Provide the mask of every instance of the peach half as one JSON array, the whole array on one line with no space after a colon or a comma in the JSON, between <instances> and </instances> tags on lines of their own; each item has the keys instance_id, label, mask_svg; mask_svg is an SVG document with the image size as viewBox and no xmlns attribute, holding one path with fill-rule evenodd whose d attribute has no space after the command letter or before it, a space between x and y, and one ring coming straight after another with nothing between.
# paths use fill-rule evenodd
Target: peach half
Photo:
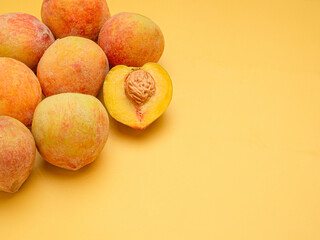
<instances>
[{"instance_id":1,"label":"peach half","mask_svg":"<svg viewBox=\"0 0 320 240\"><path fill-rule=\"evenodd\" d=\"M32 131L39 152L46 161L56 166L71 170L77 170L94 161L103 149L108 137L109 129L109 122L107 113L101 102L94 97L90 95L75 93L62 93L44 99L37 107L33 117Z\"/></svg>"},{"instance_id":2,"label":"peach half","mask_svg":"<svg viewBox=\"0 0 320 240\"><path fill-rule=\"evenodd\" d=\"M29 176L33 167L35 159L36 153L36 148L34 139L29 129L16 119L6 116L0 116L0 191L12 193L18 191L21 186L26 180Z\"/></svg>"},{"instance_id":3,"label":"peach half","mask_svg":"<svg viewBox=\"0 0 320 240\"><path fill-rule=\"evenodd\" d=\"M173 89L170 76L163 67L155 63L146 63L142 68L132 67L128 67L123 65L119 65L113 68L108 74L104 83L103 92L105 104L111 116L118 121L132 128L140 130L144 129L163 114L171 102Z\"/></svg>"}]
</instances>

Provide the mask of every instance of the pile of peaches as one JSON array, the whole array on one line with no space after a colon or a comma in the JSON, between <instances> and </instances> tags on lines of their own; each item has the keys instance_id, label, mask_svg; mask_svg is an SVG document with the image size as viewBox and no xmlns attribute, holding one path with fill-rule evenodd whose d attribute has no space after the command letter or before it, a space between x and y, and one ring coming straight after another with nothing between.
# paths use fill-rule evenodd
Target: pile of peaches
<instances>
[{"instance_id":1,"label":"pile of peaches","mask_svg":"<svg viewBox=\"0 0 320 240\"><path fill-rule=\"evenodd\" d=\"M25 13L8 13L0 16L0 191L15 193L30 175L35 160L36 148L44 160L58 167L73 170L77 170L94 161L105 146L109 132L109 121L106 108L111 116L119 122L135 129L144 129L159 117L169 105L172 97L172 84L168 73L157 63L164 51L164 37L159 27L147 17L133 13L120 13L111 17L106 0L44 0L41 13L42 22L35 17ZM104 106L96 97L103 87Z\"/></svg>"}]
</instances>

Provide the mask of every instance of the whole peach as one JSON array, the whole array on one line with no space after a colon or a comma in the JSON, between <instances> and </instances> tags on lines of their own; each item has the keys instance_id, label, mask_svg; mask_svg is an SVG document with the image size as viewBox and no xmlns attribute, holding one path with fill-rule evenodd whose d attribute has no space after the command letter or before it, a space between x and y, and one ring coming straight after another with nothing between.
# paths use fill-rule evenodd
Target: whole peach
<instances>
[{"instance_id":1,"label":"whole peach","mask_svg":"<svg viewBox=\"0 0 320 240\"><path fill-rule=\"evenodd\" d=\"M6 115L15 118L20 121L27 126L31 124L34 111L36 107L41 100L41 88L38 80L34 73L23 63L11 58L0 57L0 115Z\"/></svg>"},{"instance_id":2,"label":"whole peach","mask_svg":"<svg viewBox=\"0 0 320 240\"><path fill-rule=\"evenodd\" d=\"M119 13L108 20L102 28L99 36L98 43L105 52L107 56L111 66L124 65L136 67L140 67L149 62L158 62L164 50L164 37L159 27L151 20L141 15L133 13Z\"/></svg>"},{"instance_id":3,"label":"whole peach","mask_svg":"<svg viewBox=\"0 0 320 240\"><path fill-rule=\"evenodd\" d=\"M59 167L71 170L77 170L86 165L94 161L98 156L102 150L108 138L109 126L109 122L107 112L99 100L92 96L76 93L63 93L46 98L39 104L35 112L32 127L32 132L34 136L38 150L44 159L48 162Z\"/></svg>"},{"instance_id":4,"label":"whole peach","mask_svg":"<svg viewBox=\"0 0 320 240\"><path fill-rule=\"evenodd\" d=\"M0 116L0 191L3 191L12 193L16 192L29 176L31 172L34 163L36 152L36 148L34 140L32 135L28 129L21 123L17 120L13 118L6 116Z\"/></svg>"},{"instance_id":5,"label":"whole peach","mask_svg":"<svg viewBox=\"0 0 320 240\"><path fill-rule=\"evenodd\" d=\"M0 16L0 57L8 57L16 59L24 63L33 70L36 70L36 67L40 59L45 51L55 40L53 35L47 26L46 26L39 20L35 17L28 14L20 13L8 13Z\"/></svg>"},{"instance_id":6,"label":"whole peach","mask_svg":"<svg viewBox=\"0 0 320 240\"><path fill-rule=\"evenodd\" d=\"M101 28L106 20L110 18L110 14L108 6L105 0L44 0L41 13L43 22L48 26L57 38L62 38L68 36L76 36L88 38L92 40L96 41Z\"/></svg>"},{"instance_id":7,"label":"whole peach","mask_svg":"<svg viewBox=\"0 0 320 240\"><path fill-rule=\"evenodd\" d=\"M68 92L74 92L93 95L97 95L102 85L109 68L108 61L104 52L96 43L88 39L79 37L68 37L58 40L48 48L39 63L37 73L44 95L49 96L56 94Z\"/></svg>"}]
</instances>

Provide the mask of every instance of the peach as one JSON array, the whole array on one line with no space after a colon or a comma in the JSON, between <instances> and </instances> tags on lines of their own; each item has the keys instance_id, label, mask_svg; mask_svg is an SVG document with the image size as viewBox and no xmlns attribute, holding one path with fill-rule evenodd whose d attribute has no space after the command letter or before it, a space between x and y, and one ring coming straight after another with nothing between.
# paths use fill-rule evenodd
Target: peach
<instances>
[{"instance_id":1,"label":"peach","mask_svg":"<svg viewBox=\"0 0 320 240\"><path fill-rule=\"evenodd\" d=\"M99 36L98 43L105 52L111 65L111 66L122 65L140 67L149 62L158 62L164 50L164 37L159 27L151 20L141 15L133 13L120 13L115 15L108 20L102 28Z\"/></svg>"},{"instance_id":2,"label":"peach","mask_svg":"<svg viewBox=\"0 0 320 240\"><path fill-rule=\"evenodd\" d=\"M41 13L43 22L48 26L57 38L63 38L69 36L76 36L88 38L92 40L96 41L101 28L106 20L110 18L110 14L108 6L106 0L44 0Z\"/></svg>"},{"instance_id":3,"label":"peach","mask_svg":"<svg viewBox=\"0 0 320 240\"><path fill-rule=\"evenodd\" d=\"M28 127L31 123L34 111L36 107L41 100L41 88L38 80L34 73L23 63L11 58L0 57L0 115L6 115L15 118L20 121Z\"/></svg>"},{"instance_id":4,"label":"peach","mask_svg":"<svg viewBox=\"0 0 320 240\"><path fill-rule=\"evenodd\" d=\"M94 42L88 39L79 37L67 37L62 39L58 39L55 43L48 48L39 63L37 73L44 95L49 96L56 94L68 92L74 92L93 95L96 96L103 83L105 77L109 69L108 61L105 54L99 46Z\"/></svg>"},{"instance_id":5,"label":"peach","mask_svg":"<svg viewBox=\"0 0 320 240\"><path fill-rule=\"evenodd\" d=\"M47 26L46 26L39 20L35 17L28 14L20 13L8 13L0 16L0 57L8 57L16 59L24 63L33 70L36 70L36 67L40 59L45 51L55 40L53 35Z\"/></svg>"},{"instance_id":6,"label":"peach","mask_svg":"<svg viewBox=\"0 0 320 240\"><path fill-rule=\"evenodd\" d=\"M18 191L21 186L26 180L29 176L31 172L32 168L34 164L36 153L36 148L33 136L27 128L21 123L17 120L13 118L6 116L0 116L0 191L3 191L11 193Z\"/></svg>"},{"instance_id":7,"label":"peach","mask_svg":"<svg viewBox=\"0 0 320 240\"><path fill-rule=\"evenodd\" d=\"M101 102L91 95L87 95L76 93L64 93L52 96L45 99L39 104L35 112L32 127L32 132L34 136L38 150L44 159L48 162L59 167L71 170L77 170L86 165L94 161L98 156L102 150L108 138L109 126L109 122L107 113Z\"/></svg>"},{"instance_id":8,"label":"peach","mask_svg":"<svg viewBox=\"0 0 320 240\"><path fill-rule=\"evenodd\" d=\"M106 78L103 89L104 101L110 115L118 121L132 128L140 130L144 129L163 114L171 102L172 96L172 83L169 75L163 67L155 63L149 63L140 68L128 67L123 65L119 65L111 69Z\"/></svg>"}]
</instances>

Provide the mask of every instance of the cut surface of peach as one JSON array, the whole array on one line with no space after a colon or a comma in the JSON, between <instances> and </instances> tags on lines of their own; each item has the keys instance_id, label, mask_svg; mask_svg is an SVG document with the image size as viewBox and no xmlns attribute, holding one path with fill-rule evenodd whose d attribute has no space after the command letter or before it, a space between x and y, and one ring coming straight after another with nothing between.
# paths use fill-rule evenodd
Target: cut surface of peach
<instances>
[{"instance_id":1,"label":"cut surface of peach","mask_svg":"<svg viewBox=\"0 0 320 240\"><path fill-rule=\"evenodd\" d=\"M104 101L107 108L111 116L118 121L130 127L141 130L145 128L162 115L169 105L172 98L172 84L170 76L163 67L155 63L146 63L142 68L132 67L128 67L123 65L119 65L111 69L105 80L103 89Z\"/></svg>"}]
</instances>

